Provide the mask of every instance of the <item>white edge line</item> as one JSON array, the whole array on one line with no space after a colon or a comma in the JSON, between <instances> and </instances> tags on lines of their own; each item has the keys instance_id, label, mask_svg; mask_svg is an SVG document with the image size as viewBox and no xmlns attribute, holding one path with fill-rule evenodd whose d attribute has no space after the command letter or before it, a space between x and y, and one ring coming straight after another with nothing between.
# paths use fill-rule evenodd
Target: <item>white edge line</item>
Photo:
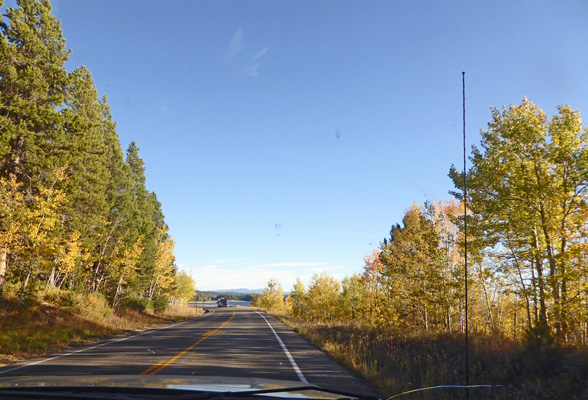
<instances>
[{"instance_id":1,"label":"white edge line","mask_svg":"<svg viewBox=\"0 0 588 400\"><path fill-rule=\"evenodd\" d=\"M256 311L256 313L260 315L265 321L270 328L273 333L278 341L282 349L288 358L291 364L299 379L303 383L309 383L305 377L292 356L283 342L274 329L265 317L260 313Z\"/></svg>"},{"instance_id":2,"label":"white edge line","mask_svg":"<svg viewBox=\"0 0 588 400\"><path fill-rule=\"evenodd\" d=\"M170 325L165 326L160 328L151 329L134 335L125 337L108 342L85 348L74 351L49 358L45 358L41 360L5 370L0 370L0 375L9 372L40 364L60 358L69 356L97 348L105 346L122 341L147 334L152 332L170 328L187 323L194 320L196 318ZM208 315L209 313L199 316L202 317Z\"/></svg>"}]
</instances>

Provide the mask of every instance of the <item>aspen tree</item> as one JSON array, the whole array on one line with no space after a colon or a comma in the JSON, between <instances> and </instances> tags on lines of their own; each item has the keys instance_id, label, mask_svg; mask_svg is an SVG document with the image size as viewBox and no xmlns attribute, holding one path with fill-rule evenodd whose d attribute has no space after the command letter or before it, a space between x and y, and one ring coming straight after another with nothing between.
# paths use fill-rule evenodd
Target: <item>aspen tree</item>
<instances>
[{"instance_id":1,"label":"aspen tree","mask_svg":"<svg viewBox=\"0 0 588 400\"><path fill-rule=\"evenodd\" d=\"M498 256L507 253L520 278L519 293L536 304L537 312L534 323L539 337L553 332L559 340L564 341L579 326L569 327L569 314L585 296L574 283L582 274L582 267L586 254L586 232L584 227L588 219L587 203L588 171L587 131L582 127L581 114L567 106L560 106L556 115L550 119L540 108L525 98L521 104L492 110L492 120L482 135L481 150L474 148L471 168L468 173L472 227L490 253ZM457 189L463 187L463 175L452 168L450 174Z\"/></svg>"},{"instance_id":2,"label":"aspen tree","mask_svg":"<svg viewBox=\"0 0 588 400\"><path fill-rule=\"evenodd\" d=\"M10 175L8 178L0 177L0 197L2 200L0 203L0 299L2 299L2 294L6 280L6 276L8 269L8 254L19 242L19 233L21 230L23 217L22 212L25 208L24 198L21 189L22 183L17 182L15 175Z\"/></svg>"}]
</instances>

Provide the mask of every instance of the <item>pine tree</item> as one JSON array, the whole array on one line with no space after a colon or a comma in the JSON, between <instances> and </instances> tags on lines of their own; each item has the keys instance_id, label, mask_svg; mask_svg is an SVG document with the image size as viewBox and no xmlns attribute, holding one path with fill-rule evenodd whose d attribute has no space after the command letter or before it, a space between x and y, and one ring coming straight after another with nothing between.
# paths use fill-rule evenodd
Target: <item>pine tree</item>
<instances>
[{"instance_id":1,"label":"pine tree","mask_svg":"<svg viewBox=\"0 0 588 400\"><path fill-rule=\"evenodd\" d=\"M109 180L108 160L107 156L108 151L105 134L101 129L102 119L102 111L91 75L84 66L71 72L71 83L68 89L68 108L65 113L67 133L67 148L70 156L69 165L69 179L65 181L64 190L68 197L67 207L63 210L64 218L64 227L68 235L76 231L81 233L81 243L85 252L91 256L87 261L92 264L97 264L100 254L100 242L106 233L107 229L106 223L109 209L107 196ZM86 265L86 269L91 269Z\"/></svg>"},{"instance_id":2,"label":"pine tree","mask_svg":"<svg viewBox=\"0 0 588 400\"><path fill-rule=\"evenodd\" d=\"M63 110L69 78L64 66L69 56L59 23L52 14L49 1L27 0L17 0L17 8L7 8L6 19L0 25L0 128L2 132L0 139L0 176L9 180L13 176L22 184L26 210L22 213L31 216L38 215L40 207L46 213L42 223L29 222L37 227L23 225L22 245L31 247L19 254L13 253L13 261L22 268L12 270L18 275L26 276L25 285L35 277L32 273L40 265L45 265L53 254L41 250L47 249L48 243L59 239L59 232L44 232L43 228L51 218L47 216L59 214L58 210L43 207L51 193L57 190L55 176L57 170L62 181L62 167L68 164L69 155L65 147L66 139ZM59 201L61 207L65 202Z\"/></svg>"},{"instance_id":3,"label":"pine tree","mask_svg":"<svg viewBox=\"0 0 588 400\"><path fill-rule=\"evenodd\" d=\"M102 292L112 295L115 304L124 286L131 288L140 296L152 297L156 289L162 291L174 289L176 270L173 255L173 246L157 196L146 189L144 165L135 142L131 143L125 159L105 95L99 100L90 72L83 66L68 73L64 66L70 52L66 47L59 21L52 15L49 0L17 0L17 7L7 9L5 18L0 21L0 168L0 193L6 201L0 209L0 297L2 291L10 258L11 276L23 283L23 296L29 282L45 282L49 284Z\"/></svg>"},{"instance_id":4,"label":"pine tree","mask_svg":"<svg viewBox=\"0 0 588 400\"><path fill-rule=\"evenodd\" d=\"M144 250L142 254L138 267L139 272L137 281L135 282L136 290L150 297L154 293L150 291L151 285L156 275L155 266L155 262L159 249L158 242L160 238L158 229L164 228L165 224L160 202L157 199L156 194L147 190L145 183L145 169L143 161L139 156L139 149L134 141L128 146L126 161L135 205L134 210L134 216L135 226L131 227L137 234L142 236L142 245Z\"/></svg>"},{"instance_id":5,"label":"pine tree","mask_svg":"<svg viewBox=\"0 0 588 400\"><path fill-rule=\"evenodd\" d=\"M63 128L64 117L60 109L64 105L69 78L64 66L71 52L66 48L60 24L51 13L51 6L48 0L17 0L17 9L7 8L8 23L3 22L0 29L0 124L3 133L0 139L0 174L5 177L13 173L18 180L25 183L27 191L35 192L52 168L64 165L69 155L63 146L65 139L65 132Z\"/></svg>"},{"instance_id":6,"label":"pine tree","mask_svg":"<svg viewBox=\"0 0 588 400\"><path fill-rule=\"evenodd\" d=\"M138 236L135 221L135 200L131 188L129 168L125 161L116 128L116 124L113 120L107 100L105 95L99 103L101 118L99 129L104 139L106 150L105 160L108 179L105 195L107 212L104 224L105 228L103 236L98 240L98 255L92 269L89 281L91 285L87 290L97 290L104 276L105 271L111 263L115 263L114 258L119 247L132 247Z\"/></svg>"}]
</instances>

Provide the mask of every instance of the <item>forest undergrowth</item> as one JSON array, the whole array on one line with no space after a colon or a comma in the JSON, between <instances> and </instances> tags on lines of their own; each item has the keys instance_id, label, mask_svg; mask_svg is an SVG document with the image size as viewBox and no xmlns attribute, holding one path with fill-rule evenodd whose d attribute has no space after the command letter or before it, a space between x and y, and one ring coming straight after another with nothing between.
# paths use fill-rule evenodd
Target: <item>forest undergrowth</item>
<instances>
[{"instance_id":1,"label":"forest undergrowth","mask_svg":"<svg viewBox=\"0 0 588 400\"><path fill-rule=\"evenodd\" d=\"M362 376L370 383L389 396L416 389L445 385L465 385L465 339L463 335L449 333L393 332L352 322L314 322L304 321L286 314L272 314L321 349ZM495 385L495 388L470 388L470 398L483 399L588 399L588 352L585 348L561 345L551 342L528 338L522 342L498 336L482 335L472 335L469 339L469 385ZM403 396L399 398L440 399L465 398L465 389L436 389Z\"/></svg>"},{"instance_id":2,"label":"forest undergrowth","mask_svg":"<svg viewBox=\"0 0 588 400\"><path fill-rule=\"evenodd\" d=\"M122 308L113 310L101 294L85 294L53 289L42 291L28 297L19 307L17 291L8 289L4 294L0 307L0 366L12 363L27 358L48 354L65 348L89 344L109 336L146 329L180 320L190 319L202 314L202 310L186 307L169 307L163 312L156 312L148 307L144 309Z\"/></svg>"}]
</instances>

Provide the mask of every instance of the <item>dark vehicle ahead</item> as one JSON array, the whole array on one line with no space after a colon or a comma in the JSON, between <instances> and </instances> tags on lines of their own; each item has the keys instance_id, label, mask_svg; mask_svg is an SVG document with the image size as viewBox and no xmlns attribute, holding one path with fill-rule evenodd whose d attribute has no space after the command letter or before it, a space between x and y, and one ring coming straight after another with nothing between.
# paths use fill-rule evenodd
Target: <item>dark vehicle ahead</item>
<instances>
[{"instance_id":1,"label":"dark vehicle ahead","mask_svg":"<svg viewBox=\"0 0 588 400\"><path fill-rule=\"evenodd\" d=\"M227 299L223 297L220 297L217 302L217 307L226 307L228 306Z\"/></svg>"}]
</instances>

